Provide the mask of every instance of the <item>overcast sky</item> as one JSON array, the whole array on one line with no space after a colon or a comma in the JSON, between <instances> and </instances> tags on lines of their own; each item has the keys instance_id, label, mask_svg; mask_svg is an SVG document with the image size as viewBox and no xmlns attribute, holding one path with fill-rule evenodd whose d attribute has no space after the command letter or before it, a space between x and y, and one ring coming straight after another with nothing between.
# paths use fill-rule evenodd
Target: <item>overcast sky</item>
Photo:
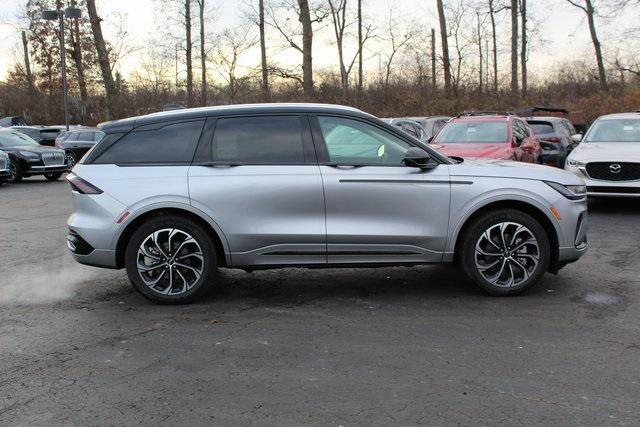
<instances>
[{"instance_id":1,"label":"overcast sky","mask_svg":"<svg viewBox=\"0 0 640 427\"><path fill-rule=\"evenodd\" d=\"M530 70L542 79L549 70L558 68L563 62L581 58L591 61L592 49L583 13L569 5L565 0L529 0L531 12L539 22L539 29L545 42L533 47L530 60ZM129 44L139 47L136 53L124 59L117 67L126 77L136 67L145 50L149 40L159 32L158 28L164 24L157 9L159 2L155 0L97 0L98 11L105 20L103 29L108 40L113 40L118 16L124 15ZM385 37L384 25L392 4L394 17L400 22L416 21L427 28L437 27L435 0L364 0L366 18L378 23L378 35ZM19 44L20 10L24 0L0 0L0 79L4 78L7 70L16 59ZM610 52L626 46L621 37L624 30L632 25L640 15L637 11L631 10L614 18L602 18L597 22L605 50ZM241 10L246 0L207 0L217 8L215 23L211 26L221 29L240 25L242 18ZM330 43L331 32L327 29L314 39L314 66L321 68L333 67L337 60L336 49ZM367 68L377 69L376 49L375 44L370 46ZM271 52L279 50L280 44L275 34L270 37ZM285 61L292 56L290 51L285 57L281 52L277 60ZM500 30L504 33L508 30L503 26ZM504 45L504 52L508 52L508 45Z\"/></svg>"}]
</instances>

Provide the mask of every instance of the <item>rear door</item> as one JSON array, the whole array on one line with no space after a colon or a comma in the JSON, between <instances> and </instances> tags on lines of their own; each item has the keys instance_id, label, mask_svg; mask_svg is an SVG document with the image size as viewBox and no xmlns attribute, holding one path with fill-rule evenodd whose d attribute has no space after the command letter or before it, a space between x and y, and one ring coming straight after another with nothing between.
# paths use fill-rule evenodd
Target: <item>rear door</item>
<instances>
[{"instance_id":1,"label":"rear door","mask_svg":"<svg viewBox=\"0 0 640 427\"><path fill-rule=\"evenodd\" d=\"M324 188L326 204L327 252L329 263L430 262L441 262L448 226L450 189L448 165L439 165L429 171L403 165L404 156L411 143L397 135L370 121L338 116L317 116L312 122L314 139L318 153Z\"/></svg>"},{"instance_id":2,"label":"rear door","mask_svg":"<svg viewBox=\"0 0 640 427\"><path fill-rule=\"evenodd\" d=\"M208 213L223 231L231 252L231 261L235 266L248 265L315 264L326 263L325 209L322 184L306 115L281 115L226 117L208 121L204 137L189 173L189 186L192 205Z\"/></svg>"}]
</instances>

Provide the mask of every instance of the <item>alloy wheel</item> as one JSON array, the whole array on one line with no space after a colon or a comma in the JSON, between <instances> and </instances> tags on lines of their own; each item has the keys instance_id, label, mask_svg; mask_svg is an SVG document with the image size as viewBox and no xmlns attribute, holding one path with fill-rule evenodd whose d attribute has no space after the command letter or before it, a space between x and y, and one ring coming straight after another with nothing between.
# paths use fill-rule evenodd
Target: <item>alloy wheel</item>
<instances>
[{"instance_id":1,"label":"alloy wheel","mask_svg":"<svg viewBox=\"0 0 640 427\"><path fill-rule=\"evenodd\" d=\"M67 161L67 165L69 170L70 170L74 167L76 163L76 159L75 155L71 153L67 153L66 155Z\"/></svg>"},{"instance_id":2,"label":"alloy wheel","mask_svg":"<svg viewBox=\"0 0 640 427\"><path fill-rule=\"evenodd\" d=\"M524 225L514 222L501 222L490 227L483 232L477 241L475 247L475 266L484 279L496 286L503 287L513 287L521 284L534 274L540 262L540 250L538 242L533 233Z\"/></svg>"},{"instance_id":3,"label":"alloy wheel","mask_svg":"<svg viewBox=\"0 0 640 427\"><path fill-rule=\"evenodd\" d=\"M204 271L204 256L200 244L187 232L174 228L167 228L154 232L144 239L137 252L137 270L144 283L152 290L163 295L177 295L182 294L192 289L202 276Z\"/></svg>"}]
</instances>

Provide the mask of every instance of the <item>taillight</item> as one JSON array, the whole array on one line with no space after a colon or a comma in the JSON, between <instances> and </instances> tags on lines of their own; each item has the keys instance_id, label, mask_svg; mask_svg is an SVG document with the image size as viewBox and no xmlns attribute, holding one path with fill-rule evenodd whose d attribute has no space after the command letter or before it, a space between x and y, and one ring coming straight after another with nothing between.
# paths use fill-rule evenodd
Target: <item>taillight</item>
<instances>
[{"instance_id":1,"label":"taillight","mask_svg":"<svg viewBox=\"0 0 640 427\"><path fill-rule=\"evenodd\" d=\"M556 143L560 143L561 141L562 140L558 137L551 137L547 138L544 138L545 141Z\"/></svg>"},{"instance_id":2,"label":"taillight","mask_svg":"<svg viewBox=\"0 0 640 427\"><path fill-rule=\"evenodd\" d=\"M58 141L56 140L54 144L55 148L56 148L60 149L61 147Z\"/></svg>"},{"instance_id":3,"label":"taillight","mask_svg":"<svg viewBox=\"0 0 640 427\"><path fill-rule=\"evenodd\" d=\"M73 190L81 194L101 194L104 192L85 180L72 173L69 173L66 178L70 184Z\"/></svg>"}]
</instances>

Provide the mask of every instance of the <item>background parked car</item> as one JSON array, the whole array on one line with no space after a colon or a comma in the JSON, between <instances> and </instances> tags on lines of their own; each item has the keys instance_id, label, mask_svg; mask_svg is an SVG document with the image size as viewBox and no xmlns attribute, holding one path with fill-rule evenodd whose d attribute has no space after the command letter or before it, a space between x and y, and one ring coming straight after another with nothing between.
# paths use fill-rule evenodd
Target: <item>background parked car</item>
<instances>
[{"instance_id":1,"label":"background parked car","mask_svg":"<svg viewBox=\"0 0 640 427\"><path fill-rule=\"evenodd\" d=\"M0 120L0 127L22 126L26 126L27 124L26 120L24 117L18 116L11 116L9 117L5 117L1 119Z\"/></svg>"},{"instance_id":2,"label":"background parked car","mask_svg":"<svg viewBox=\"0 0 640 427\"><path fill-rule=\"evenodd\" d=\"M64 149L67 160L68 168L70 169L103 137L105 133L96 128L82 127L84 128L71 129L68 131L63 131L55 141L55 148Z\"/></svg>"},{"instance_id":3,"label":"background parked car","mask_svg":"<svg viewBox=\"0 0 640 427\"><path fill-rule=\"evenodd\" d=\"M425 132L426 141L428 141L434 137L438 132L451 118L450 116L429 116L425 117L408 117L408 119L412 120L420 124Z\"/></svg>"},{"instance_id":4,"label":"background parked car","mask_svg":"<svg viewBox=\"0 0 640 427\"><path fill-rule=\"evenodd\" d=\"M640 197L640 113L633 112L607 115L600 117L594 122L585 135L583 140L568 156L565 168L586 181L588 196Z\"/></svg>"},{"instance_id":5,"label":"background parked car","mask_svg":"<svg viewBox=\"0 0 640 427\"><path fill-rule=\"evenodd\" d=\"M1 185L6 181L8 180L10 174L9 167L10 162L8 154L2 151L0 151L0 185Z\"/></svg>"},{"instance_id":6,"label":"background parked car","mask_svg":"<svg viewBox=\"0 0 640 427\"><path fill-rule=\"evenodd\" d=\"M50 127L40 126L13 126L10 128L25 134L35 141L41 145L50 146L54 146L55 141L61 130L60 128L54 126Z\"/></svg>"},{"instance_id":7,"label":"background parked car","mask_svg":"<svg viewBox=\"0 0 640 427\"><path fill-rule=\"evenodd\" d=\"M42 146L26 135L13 129L0 129L0 149L8 154L10 158L9 173L8 181L16 183L21 181L24 177L28 177L34 175L44 175L47 180L53 181L58 179L67 169L66 158L63 150Z\"/></svg>"},{"instance_id":8,"label":"background parked car","mask_svg":"<svg viewBox=\"0 0 640 427\"><path fill-rule=\"evenodd\" d=\"M522 119L509 113L483 112L466 112L450 120L440 131L432 142L438 150L449 156L513 160L531 163L541 163L541 148L538 140L527 123Z\"/></svg>"},{"instance_id":9,"label":"background parked car","mask_svg":"<svg viewBox=\"0 0 640 427\"><path fill-rule=\"evenodd\" d=\"M539 141L542 148L542 163L549 165L563 168L566 160L567 156L578 143L582 137L576 130L568 119L556 117L529 117L525 119L534 132Z\"/></svg>"},{"instance_id":10,"label":"background parked car","mask_svg":"<svg viewBox=\"0 0 640 427\"><path fill-rule=\"evenodd\" d=\"M413 120L404 118L387 118L382 120L396 127L415 138L422 142L426 143L428 142L428 138L421 124Z\"/></svg>"}]
</instances>

